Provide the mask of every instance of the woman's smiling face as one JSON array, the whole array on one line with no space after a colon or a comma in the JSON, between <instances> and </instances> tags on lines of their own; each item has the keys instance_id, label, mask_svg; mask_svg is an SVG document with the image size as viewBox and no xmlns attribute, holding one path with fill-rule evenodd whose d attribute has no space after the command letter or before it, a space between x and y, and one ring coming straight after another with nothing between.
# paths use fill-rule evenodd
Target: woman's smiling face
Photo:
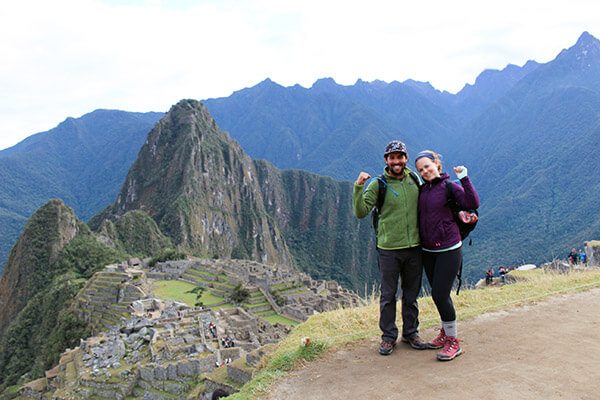
<instances>
[{"instance_id":1,"label":"woman's smiling face","mask_svg":"<svg viewBox=\"0 0 600 400\"><path fill-rule=\"evenodd\" d=\"M430 182L436 178L440 177L440 172L438 167L438 163L428 157L420 157L416 162L416 166L417 170L425 181Z\"/></svg>"}]
</instances>

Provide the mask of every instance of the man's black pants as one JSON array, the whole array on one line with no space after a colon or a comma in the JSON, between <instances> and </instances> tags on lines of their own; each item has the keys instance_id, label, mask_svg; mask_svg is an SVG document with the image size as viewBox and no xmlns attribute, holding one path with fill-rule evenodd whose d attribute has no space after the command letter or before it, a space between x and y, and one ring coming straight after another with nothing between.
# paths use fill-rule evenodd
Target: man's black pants
<instances>
[{"instance_id":1,"label":"man's black pants","mask_svg":"<svg viewBox=\"0 0 600 400\"><path fill-rule=\"evenodd\" d=\"M378 249L379 255L379 264L381 284L380 315L379 325L382 332L382 339L391 342L398 340L398 329L396 323L396 295L398 288L398 279L401 278L402 300L402 317L403 323L402 336L406 338L418 333L418 307L417 300L421 287L423 270L420 247L408 248L410 249L390 250Z\"/></svg>"}]
</instances>

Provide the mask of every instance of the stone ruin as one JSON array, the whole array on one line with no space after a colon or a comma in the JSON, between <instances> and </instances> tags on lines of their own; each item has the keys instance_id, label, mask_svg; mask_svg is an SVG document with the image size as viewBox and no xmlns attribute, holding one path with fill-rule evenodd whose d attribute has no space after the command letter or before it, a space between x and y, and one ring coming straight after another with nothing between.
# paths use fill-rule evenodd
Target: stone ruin
<instances>
[{"instance_id":1,"label":"stone ruin","mask_svg":"<svg viewBox=\"0 0 600 400\"><path fill-rule=\"evenodd\" d=\"M80 341L78 348L65 351L58 365L46 373L46 377L23 386L20 393L23 398L86 398L111 399L142 398L147 399L202 398L201 392L193 394L198 381L203 380L204 394L220 388L232 394L251 378L258 363L269 347L282 340L291 331L289 326L269 323L254 312L272 312L296 321L303 321L315 313L363 304L359 297L332 281L314 281L307 275L285 266L270 266L252 261L234 260L184 260L159 263L149 271L142 260L135 260L109 266L91 279L76 300L86 321L96 327L97 335ZM228 287L241 282L253 294L244 307L225 308L191 307L179 302L150 297L151 280L180 280L204 287L216 295L227 296Z\"/></svg>"},{"instance_id":2,"label":"stone ruin","mask_svg":"<svg viewBox=\"0 0 600 400\"><path fill-rule=\"evenodd\" d=\"M194 279L190 271L205 271L217 276L226 276L228 282L234 284L241 283L250 289L254 288L262 292L271 309L279 314L296 321L304 321L313 314L336 309L342 307L353 307L364 305L364 301L355 293L342 287L335 281L316 281L306 274L287 266L262 264L258 262L245 260L218 260L205 259L192 261L188 260L170 261L159 263L146 275L154 279L179 279L214 290L223 298L227 293L220 292L216 282L207 284ZM277 294L284 304L278 304L273 294ZM205 279L212 279L205 275ZM284 288L279 291L278 286Z\"/></svg>"},{"instance_id":3,"label":"stone ruin","mask_svg":"<svg viewBox=\"0 0 600 400\"><path fill-rule=\"evenodd\" d=\"M131 397L142 398L160 398L186 397L193 387L192 382L202 374L207 374L220 367L235 368L232 374L244 383L252 377L252 370L265 353L263 346L279 341L289 333L289 328L282 326L274 326L238 308L215 311L207 309L191 308L176 302L147 299L136 302L133 307L137 314L118 327L96 336L81 341L79 346L64 353L58 366L46 373L46 384L36 381L22 387L21 395L25 398L38 398L34 393L53 392L53 398L104 398L123 399ZM233 363L251 353L249 365L233 367ZM232 338L232 347L223 347L223 338ZM216 387L221 383L211 382Z\"/></svg>"}]
</instances>

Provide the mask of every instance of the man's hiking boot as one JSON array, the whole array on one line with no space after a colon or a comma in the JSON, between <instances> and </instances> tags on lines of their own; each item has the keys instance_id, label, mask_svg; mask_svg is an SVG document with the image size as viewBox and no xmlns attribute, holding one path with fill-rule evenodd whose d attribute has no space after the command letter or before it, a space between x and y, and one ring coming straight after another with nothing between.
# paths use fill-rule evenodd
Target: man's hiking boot
<instances>
[{"instance_id":1,"label":"man's hiking boot","mask_svg":"<svg viewBox=\"0 0 600 400\"><path fill-rule=\"evenodd\" d=\"M396 343L395 341L391 342L390 341L382 340L380 344L379 351L380 355L390 355L393 351Z\"/></svg>"},{"instance_id":2,"label":"man's hiking boot","mask_svg":"<svg viewBox=\"0 0 600 400\"><path fill-rule=\"evenodd\" d=\"M416 333L411 336L407 338L403 336L401 340L403 342L407 343L414 349L420 350L424 350L429 348L428 344L423 341L418 334L417 335Z\"/></svg>"},{"instance_id":3,"label":"man's hiking boot","mask_svg":"<svg viewBox=\"0 0 600 400\"><path fill-rule=\"evenodd\" d=\"M447 337L445 333L444 328L441 328L439 333L437 337L430 342L428 344L429 348L432 349L440 349L444 347Z\"/></svg>"},{"instance_id":4,"label":"man's hiking boot","mask_svg":"<svg viewBox=\"0 0 600 400\"><path fill-rule=\"evenodd\" d=\"M437 353L437 359L441 361L449 361L462 354L462 350L460 346L460 342L458 338L453 337L449 336L446 336L446 341L444 347L441 351Z\"/></svg>"}]
</instances>

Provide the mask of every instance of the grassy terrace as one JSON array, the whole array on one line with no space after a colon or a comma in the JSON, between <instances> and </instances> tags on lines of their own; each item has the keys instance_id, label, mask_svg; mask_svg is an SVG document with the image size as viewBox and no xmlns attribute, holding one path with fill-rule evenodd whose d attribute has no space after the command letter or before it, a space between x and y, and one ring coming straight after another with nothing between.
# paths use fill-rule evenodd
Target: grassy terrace
<instances>
[{"instance_id":1,"label":"grassy terrace","mask_svg":"<svg viewBox=\"0 0 600 400\"><path fill-rule=\"evenodd\" d=\"M300 323L282 316L278 314L271 310L262 312L255 313L266 320L272 324L278 323L284 325L292 327L296 326Z\"/></svg>"},{"instance_id":2,"label":"grassy terrace","mask_svg":"<svg viewBox=\"0 0 600 400\"><path fill-rule=\"evenodd\" d=\"M304 287L301 283L295 283L291 282L293 283L282 283L276 284L270 287L270 292L282 291L291 290L289 289Z\"/></svg>"},{"instance_id":3,"label":"grassy terrace","mask_svg":"<svg viewBox=\"0 0 600 400\"><path fill-rule=\"evenodd\" d=\"M157 297L164 299L179 301L193 307L196 301L196 295L188 292L195 288L195 285L182 281L173 280L169 281L158 281L154 283L152 290ZM277 323L289 326L295 326L299 323L279 315L272 310L267 311L257 312L257 314L273 324ZM222 303L225 299L213 295L206 290L202 294L201 300L205 306L209 307L212 305ZM252 312L252 310L270 304L264 300L263 302L250 304L244 304L245 308ZM254 299L265 298L260 291L252 292L250 297ZM230 308L234 307L231 303L226 303L217 307L220 308Z\"/></svg>"},{"instance_id":4,"label":"grassy terrace","mask_svg":"<svg viewBox=\"0 0 600 400\"><path fill-rule=\"evenodd\" d=\"M196 269L197 268L192 268L187 271L192 271L200 275L205 276L205 277L214 279L217 275L208 271Z\"/></svg>"},{"instance_id":5,"label":"grassy terrace","mask_svg":"<svg viewBox=\"0 0 600 400\"><path fill-rule=\"evenodd\" d=\"M317 358L328 349L333 349L351 343L380 335L378 327L378 299L372 298L369 305L360 308L344 309L314 315L294 329L288 337L278 344L274 352L263 362L263 366L254 379L244 386L240 392L228 398L235 400L263 398L269 391L269 387L279 378L283 377L297 366ZM518 278L519 282L514 284L490 287L478 290L462 290L459 296L452 295L456 307L459 320L471 319L483 313L512 308L537 302L555 296L580 292L600 287L600 269L591 269L562 274L547 272L541 270L525 271L512 271L510 274ZM439 317L430 296L419 299L421 328L425 329L439 324ZM311 346L299 347L302 338L307 336L311 338Z\"/></svg>"},{"instance_id":6,"label":"grassy terrace","mask_svg":"<svg viewBox=\"0 0 600 400\"><path fill-rule=\"evenodd\" d=\"M152 290L156 296L163 299L179 301L184 303L191 307L194 307L196 300L196 294L188 292L197 287L194 285L187 282L173 280L168 281L158 281L154 283ZM212 295L208 290L205 290L202 295L201 300L205 306L209 307L212 305L221 303L225 301L223 298ZM229 308L233 305L227 304L221 307L224 308Z\"/></svg>"},{"instance_id":7,"label":"grassy terrace","mask_svg":"<svg viewBox=\"0 0 600 400\"><path fill-rule=\"evenodd\" d=\"M207 282L211 282L216 280L217 279L215 274L208 272L200 270L193 268L191 268L186 271L186 274L191 275L200 279Z\"/></svg>"},{"instance_id":8,"label":"grassy terrace","mask_svg":"<svg viewBox=\"0 0 600 400\"><path fill-rule=\"evenodd\" d=\"M305 288L303 287L301 288L295 288L285 291L280 291L279 294L282 295L294 295L299 294L306 293L309 291Z\"/></svg>"}]
</instances>

